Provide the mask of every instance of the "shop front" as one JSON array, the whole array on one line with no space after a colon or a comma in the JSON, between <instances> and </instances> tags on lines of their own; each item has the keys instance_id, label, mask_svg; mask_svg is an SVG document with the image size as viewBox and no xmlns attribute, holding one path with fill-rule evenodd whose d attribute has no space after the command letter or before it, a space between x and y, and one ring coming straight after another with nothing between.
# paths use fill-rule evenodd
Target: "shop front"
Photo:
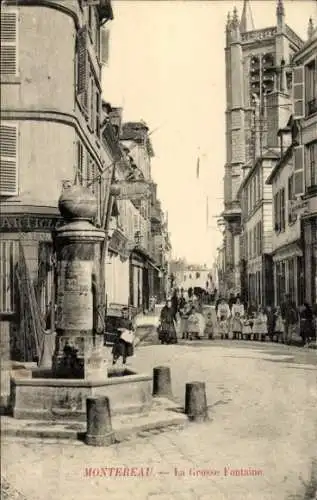
<instances>
[{"instance_id":1,"label":"shop front","mask_svg":"<svg viewBox=\"0 0 317 500\"><path fill-rule=\"evenodd\" d=\"M291 300L298 306L303 303L304 279L304 266L303 251L301 247L301 242L297 241L280 248L275 251L273 257L274 268L275 298L275 305L280 306L285 300L285 294L289 294L291 296Z\"/></svg>"},{"instance_id":2,"label":"shop front","mask_svg":"<svg viewBox=\"0 0 317 500\"><path fill-rule=\"evenodd\" d=\"M309 304L316 305L317 303L317 208L315 213L313 213L302 219L303 224L304 242L304 250L305 272L305 299Z\"/></svg>"},{"instance_id":3,"label":"shop front","mask_svg":"<svg viewBox=\"0 0 317 500\"><path fill-rule=\"evenodd\" d=\"M41 213L39 208L35 209L40 213L34 213L34 207L23 206L23 213L9 213L0 215L0 259L1 265L0 282L1 355L2 359L10 359L20 361L33 361L37 354L37 350L39 330L49 326L45 324L45 319L54 294L56 277L54 259L52 233L61 222L60 214L54 209L46 209L45 214Z\"/></svg>"},{"instance_id":4,"label":"shop front","mask_svg":"<svg viewBox=\"0 0 317 500\"><path fill-rule=\"evenodd\" d=\"M105 268L106 288L106 302L108 306L113 303L116 304L122 304L122 306L128 306L129 302L129 255L128 240L124 234L116 229L110 232L110 238L108 248L108 255L105 263L106 269Z\"/></svg>"},{"instance_id":5,"label":"shop front","mask_svg":"<svg viewBox=\"0 0 317 500\"><path fill-rule=\"evenodd\" d=\"M139 311L145 311L149 309L150 286L149 279L149 255L144 250L139 247L134 247L130 255L130 264L129 281L130 287L129 304Z\"/></svg>"}]
</instances>

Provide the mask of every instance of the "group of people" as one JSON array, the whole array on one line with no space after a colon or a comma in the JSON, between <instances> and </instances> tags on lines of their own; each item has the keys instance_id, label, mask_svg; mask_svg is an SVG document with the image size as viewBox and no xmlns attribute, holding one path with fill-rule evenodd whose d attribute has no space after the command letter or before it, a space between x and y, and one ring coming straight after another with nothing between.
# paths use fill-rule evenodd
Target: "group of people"
<instances>
[{"instance_id":1,"label":"group of people","mask_svg":"<svg viewBox=\"0 0 317 500\"><path fill-rule=\"evenodd\" d=\"M174 344L178 342L177 335L177 330L182 339L190 339L201 338L203 334L207 334L209 338L213 338L213 325L211 312L204 319L201 313L203 302L202 298L189 290L186 295L183 289L179 290L175 289L171 298L167 299L166 303L161 312L160 319L160 325L158 331L160 340L162 344Z\"/></svg>"},{"instance_id":2,"label":"group of people","mask_svg":"<svg viewBox=\"0 0 317 500\"><path fill-rule=\"evenodd\" d=\"M315 311L306 301L300 308L293 302L290 295L286 295L283 303L278 307L267 306L263 307L252 304L245 306L239 296L232 296L227 300L220 297L215 304L216 314L216 322L212 317L211 310L203 318L202 311L203 304L200 298L193 294L185 296L184 290L179 290L175 290L172 297L168 299L161 312L159 331L159 340L164 344L174 344L178 342L177 331L182 339L195 339L203 336L213 339L216 330L222 339L250 340L279 342L287 344L299 333L305 345L316 338L317 320L317 307Z\"/></svg>"},{"instance_id":3,"label":"group of people","mask_svg":"<svg viewBox=\"0 0 317 500\"><path fill-rule=\"evenodd\" d=\"M242 303L239 296L235 298L231 297L228 302L224 299L219 299L216 305L216 310L218 325L218 330L222 339L228 339L231 333L232 339L255 340L265 341L267 338L272 341L285 343L289 343L298 332L302 339L304 345L316 338L316 327L317 313L306 301L299 309L291 299L291 296L287 294L283 303L278 307L265 306L267 307L251 305L247 307Z\"/></svg>"}]
</instances>

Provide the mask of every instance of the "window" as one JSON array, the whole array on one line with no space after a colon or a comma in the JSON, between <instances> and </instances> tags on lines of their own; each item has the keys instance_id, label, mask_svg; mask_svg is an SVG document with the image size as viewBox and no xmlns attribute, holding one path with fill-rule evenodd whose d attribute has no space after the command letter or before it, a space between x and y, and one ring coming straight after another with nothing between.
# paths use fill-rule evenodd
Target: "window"
<instances>
[{"instance_id":1,"label":"window","mask_svg":"<svg viewBox=\"0 0 317 500\"><path fill-rule=\"evenodd\" d=\"M100 95L98 90L96 90L95 97L95 131L99 139L100 137L100 128L101 124L100 121L101 103Z\"/></svg>"},{"instance_id":2,"label":"window","mask_svg":"<svg viewBox=\"0 0 317 500\"><path fill-rule=\"evenodd\" d=\"M100 29L100 62L103 66L108 64L109 56L109 34L110 34L108 26L102 26Z\"/></svg>"},{"instance_id":3,"label":"window","mask_svg":"<svg viewBox=\"0 0 317 500\"><path fill-rule=\"evenodd\" d=\"M0 195L5 196L13 196L18 194L18 174L17 176L18 168L18 125L11 122L1 122L0 131L0 150L1 154L0 165Z\"/></svg>"},{"instance_id":4,"label":"window","mask_svg":"<svg viewBox=\"0 0 317 500\"><path fill-rule=\"evenodd\" d=\"M303 118L305 115L305 104L304 95L305 91L304 84L304 66L294 67L293 72L293 116L294 120Z\"/></svg>"},{"instance_id":5,"label":"window","mask_svg":"<svg viewBox=\"0 0 317 500\"><path fill-rule=\"evenodd\" d=\"M306 111L306 115L310 115L317 112L317 69L316 60L314 60L305 66L305 91Z\"/></svg>"},{"instance_id":6,"label":"window","mask_svg":"<svg viewBox=\"0 0 317 500\"><path fill-rule=\"evenodd\" d=\"M277 192L274 196L274 202L273 200L274 208L274 228L275 232L279 232L280 230L280 221L279 202L279 192Z\"/></svg>"},{"instance_id":7,"label":"window","mask_svg":"<svg viewBox=\"0 0 317 500\"><path fill-rule=\"evenodd\" d=\"M254 207L257 203L257 186L256 184L257 178L255 175L252 181L253 185L253 199Z\"/></svg>"},{"instance_id":8,"label":"window","mask_svg":"<svg viewBox=\"0 0 317 500\"><path fill-rule=\"evenodd\" d=\"M259 171L257 174L257 201L259 202L261 199L261 176Z\"/></svg>"},{"instance_id":9,"label":"window","mask_svg":"<svg viewBox=\"0 0 317 500\"><path fill-rule=\"evenodd\" d=\"M257 254L257 230L256 225L253 229L253 253L252 255L254 258Z\"/></svg>"},{"instance_id":10,"label":"window","mask_svg":"<svg viewBox=\"0 0 317 500\"><path fill-rule=\"evenodd\" d=\"M304 166L304 147L305 146L301 145L294 148L294 192L295 196L301 196L304 194L305 190Z\"/></svg>"},{"instance_id":11,"label":"window","mask_svg":"<svg viewBox=\"0 0 317 500\"><path fill-rule=\"evenodd\" d=\"M258 224L258 255L260 256L262 253L262 224L261 220Z\"/></svg>"},{"instance_id":12,"label":"window","mask_svg":"<svg viewBox=\"0 0 317 500\"><path fill-rule=\"evenodd\" d=\"M18 241L10 240L2 240L0 243L0 260L1 264L0 279L0 313L11 313L15 312L15 288L16 284L15 271L15 267L18 256Z\"/></svg>"},{"instance_id":13,"label":"window","mask_svg":"<svg viewBox=\"0 0 317 500\"><path fill-rule=\"evenodd\" d=\"M280 192L280 229L282 232L285 231L285 190L283 187Z\"/></svg>"},{"instance_id":14,"label":"window","mask_svg":"<svg viewBox=\"0 0 317 500\"><path fill-rule=\"evenodd\" d=\"M316 142L310 143L306 148L306 160L305 164L306 178L306 185L309 189L309 187L317 186L317 140Z\"/></svg>"},{"instance_id":15,"label":"window","mask_svg":"<svg viewBox=\"0 0 317 500\"><path fill-rule=\"evenodd\" d=\"M1 76L4 77L18 76L18 15L17 11L6 10L3 5L1 15L1 53L0 60Z\"/></svg>"},{"instance_id":16,"label":"window","mask_svg":"<svg viewBox=\"0 0 317 500\"><path fill-rule=\"evenodd\" d=\"M290 201L295 199L295 194L294 187L295 189L294 182L294 174L292 174L288 179L288 200Z\"/></svg>"}]
</instances>

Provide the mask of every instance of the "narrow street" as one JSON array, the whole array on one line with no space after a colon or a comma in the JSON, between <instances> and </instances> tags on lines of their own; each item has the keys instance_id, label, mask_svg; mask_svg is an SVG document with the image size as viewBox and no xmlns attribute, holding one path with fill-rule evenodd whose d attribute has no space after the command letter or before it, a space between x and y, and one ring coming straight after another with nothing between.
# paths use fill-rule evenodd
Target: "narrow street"
<instances>
[{"instance_id":1,"label":"narrow street","mask_svg":"<svg viewBox=\"0 0 317 500\"><path fill-rule=\"evenodd\" d=\"M139 372L151 372L154 366L164 365L171 366L173 394L180 407L184 405L185 383L196 380L205 381L209 408L210 422L203 424L189 424L186 428L148 434L108 448L91 448L81 444L56 443L34 440L6 440L2 442L3 474L27 499L41 499L54 500L59 498L92 500L105 497L110 499L135 498L142 500L196 500L248 499L271 500L313 499L313 486L316 470L312 471L312 465L316 459L316 409L317 401L316 378L316 351L280 345L223 341L206 341L166 346L156 345L155 338L150 336L137 347L136 354L128 364ZM151 477L85 477L85 469L102 467L151 467Z\"/></svg>"}]
</instances>

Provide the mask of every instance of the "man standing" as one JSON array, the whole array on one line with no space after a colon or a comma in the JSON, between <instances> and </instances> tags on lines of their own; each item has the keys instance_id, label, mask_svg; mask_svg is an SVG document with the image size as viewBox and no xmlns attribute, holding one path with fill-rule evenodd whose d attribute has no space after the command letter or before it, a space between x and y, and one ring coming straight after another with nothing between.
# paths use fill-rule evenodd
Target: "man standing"
<instances>
[{"instance_id":1,"label":"man standing","mask_svg":"<svg viewBox=\"0 0 317 500\"><path fill-rule=\"evenodd\" d=\"M283 343L288 344L296 332L296 328L298 323L298 312L295 303L291 299L290 294L286 294L284 303L281 306L281 314L284 325L284 334Z\"/></svg>"}]
</instances>

